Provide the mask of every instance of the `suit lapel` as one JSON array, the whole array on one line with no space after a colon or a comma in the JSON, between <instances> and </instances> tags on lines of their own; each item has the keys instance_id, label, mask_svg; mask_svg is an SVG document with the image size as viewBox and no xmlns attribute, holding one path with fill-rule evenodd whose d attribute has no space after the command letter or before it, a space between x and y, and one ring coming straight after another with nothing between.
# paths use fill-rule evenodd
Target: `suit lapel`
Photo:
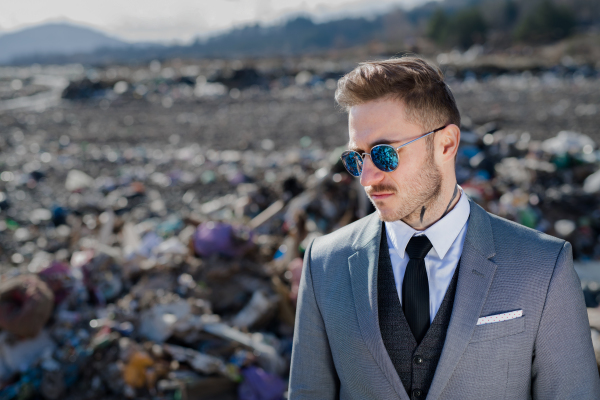
<instances>
[{"instance_id":1,"label":"suit lapel","mask_svg":"<svg viewBox=\"0 0 600 400\"><path fill-rule=\"evenodd\" d=\"M496 270L496 264L490 260L495 254L493 238L489 216L484 210L469 199L471 208L466 238L463 248L453 309L442 353L427 398L428 400L439 399L454 370L466 348L474 330Z\"/></svg>"},{"instance_id":2,"label":"suit lapel","mask_svg":"<svg viewBox=\"0 0 600 400\"><path fill-rule=\"evenodd\" d=\"M384 346L379 327L377 296L377 277L379 250L381 238L381 228L382 224L376 213L366 218L370 218L362 232L358 235L353 247L357 251L348 259L354 299L360 328L363 339L378 365L400 398L404 400L410 400Z\"/></svg>"}]
</instances>

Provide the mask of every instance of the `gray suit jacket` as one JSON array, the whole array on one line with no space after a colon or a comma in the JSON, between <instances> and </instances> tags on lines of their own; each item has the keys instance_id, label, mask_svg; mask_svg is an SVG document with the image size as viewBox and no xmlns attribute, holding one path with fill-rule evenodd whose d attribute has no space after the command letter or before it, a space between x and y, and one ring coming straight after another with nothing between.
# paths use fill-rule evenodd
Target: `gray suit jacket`
<instances>
[{"instance_id":1,"label":"gray suit jacket","mask_svg":"<svg viewBox=\"0 0 600 400\"><path fill-rule=\"evenodd\" d=\"M427 399L431 400L500 399L600 399L600 381L593 351L587 314L579 279L573 268L570 244L490 214L471 201L471 213L462 255L453 310L444 347ZM315 240L306 252L298 302L290 380L290 399L409 399L383 344L378 321L377 290L377 266L382 222L375 213L335 232ZM512 320L477 326L477 318L522 309L524 316Z\"/></svg>"}]
</instances>

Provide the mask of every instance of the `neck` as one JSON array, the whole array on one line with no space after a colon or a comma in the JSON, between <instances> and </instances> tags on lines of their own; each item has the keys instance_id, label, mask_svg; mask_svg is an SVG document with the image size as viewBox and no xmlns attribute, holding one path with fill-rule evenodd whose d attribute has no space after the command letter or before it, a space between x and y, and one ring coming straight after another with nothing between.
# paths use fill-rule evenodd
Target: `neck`
<instances>
[{"instance_id":1,"label":"neck","mask_svg":"<svg viewBox=\"0 0 600 400\"><path fill-rule=\"evenodd\" d=\"M452 181L442 187L442 189L437 197L430 200L425 204L418 208L412 213L403 219L401 220L416 230L424 230L434 224L452 210L459 201L461 194L455 179L452 180Z\"/></svg>"}]
</instances>

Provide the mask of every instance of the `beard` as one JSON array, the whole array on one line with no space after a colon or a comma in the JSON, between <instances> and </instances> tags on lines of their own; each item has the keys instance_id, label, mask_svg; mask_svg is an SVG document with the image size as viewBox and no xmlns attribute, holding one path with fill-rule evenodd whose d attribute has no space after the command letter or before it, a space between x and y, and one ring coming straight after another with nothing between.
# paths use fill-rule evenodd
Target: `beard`
<instances>
[{"instance_id":1,"label":"beard","mask_svg":"<svg viewBox=\"0 0 600 400\"><path fill-rule=\"evenodd\" d=\"M410 181L405 181L402 188L387 184L377 185L372 186L367 190L367 194L381 192L392 192L397 199L395 204L392 209L386 210L378 207L377 202L369 196L370 199L377 211L381 220L387 222L391 222L402 220L415 213L421 214L422 207L430 208L432 204L435 204L441 192L442 182L442 175L435 163L431 154L425 161L418 175L414 176Z\"/></svg>"}]
</instances>

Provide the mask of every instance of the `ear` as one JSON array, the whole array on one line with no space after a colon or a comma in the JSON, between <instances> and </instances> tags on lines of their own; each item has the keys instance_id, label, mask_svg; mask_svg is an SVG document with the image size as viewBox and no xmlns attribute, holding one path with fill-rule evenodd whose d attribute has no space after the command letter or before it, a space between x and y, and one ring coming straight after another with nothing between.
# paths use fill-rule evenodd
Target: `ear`
<instances>
[{"instance_id":1,"label":"ear","mask_svg":"<svg viewBox=\"0 0 600 400\"><path fill-rule=\"evenodd\" d=\"M451 124L436 133L436 139L438 151L436 152L440 158L441 163L450 162L448 161L454 162L455 156L457 152L460 141L460 129L457 125Z\"/></svg>"}]
</instances>

